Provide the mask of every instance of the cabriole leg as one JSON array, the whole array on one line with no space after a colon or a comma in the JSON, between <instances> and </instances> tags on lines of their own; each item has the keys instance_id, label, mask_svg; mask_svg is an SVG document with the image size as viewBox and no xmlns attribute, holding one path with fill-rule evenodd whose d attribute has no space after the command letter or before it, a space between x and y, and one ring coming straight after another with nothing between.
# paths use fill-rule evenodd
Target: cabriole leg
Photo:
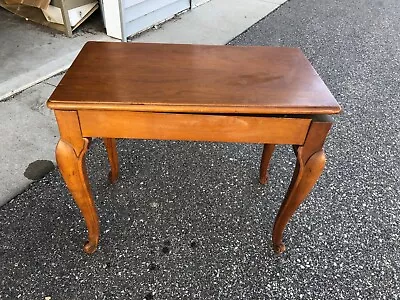
<instances>
[{"instance_id":1,"label":"cabriole leg","mask_svg":"<svg viewBox=\"0 0 400 300\"><path fill-rule=\"evenodd\" d=\"M266 184L266 183L268 180L268 169L270 161L271 158L275 148L275 145L273 144L264 144L261 162L260 164L260 168L259 181L261 184Z\"/></svg>"},{"instance_id":2,"label":"cabriole leg","mask_svg":"<svg viewBox=\"0 0 400 300\"><path fill-rule=\"evenodd\" d=\"M105 145L107 151L110 168L111 169L108 176L109 180L111 183L115 183L117 180L119 175L118 156L116 145L116 140L113 138L103 138L103 141Z\"/></svg>"},{"instance_id":3,"label":"cabriole leg","mask_svg":"<svg viewBox=\"0 0 400 300\"><path fill-rule=\"evenodd\" d=\"M81 136L78 116L75 111L57 111L55 112L60 131L61 138L56 147L56 159L61 173L65 182L84 218L87 226L88 234L88 240L84 247L85 253L93 253L97 248L99 237L99 222L94 202L91 193L84 161L88 146L90 140Z\"/></svg>"},{"instance_id":4,"label":"cabriole leg","mask_svg":"<svg viewBox=\"0 0 400 300\"><path fill-rule=\"evenodd\" d=\"M319 178L324 168L326 160L325 154L322 148L326 137L330 129L332 122L330 118L325 116L318 116L312 122L309 129L304 145L295 147L297 159L296 165L292 179L284 200L280 208L274 224L272 240L275 252L280 253L285 252L285 246L282 241L285 227L296 210L305 199Z\"/></svg>"}]
</instances>

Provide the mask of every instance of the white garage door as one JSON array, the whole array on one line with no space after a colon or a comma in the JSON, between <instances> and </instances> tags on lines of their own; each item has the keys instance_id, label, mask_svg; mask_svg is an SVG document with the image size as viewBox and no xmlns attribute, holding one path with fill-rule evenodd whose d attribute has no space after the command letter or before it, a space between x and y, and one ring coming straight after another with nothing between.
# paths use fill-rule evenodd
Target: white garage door
<instances>
[{"instance_id":1,"label":"white garage door","mask_svg":"<svg viewBox=\"0 0 400 300\"><path fill-rule=\"evenodd\" d=\"M103 10L107 34L125 41L128 36L135 34L151 27L156 24L166 20L172 17L176 14L190 7L190 0L102 0Z\"/></svg>"}]
</instances>

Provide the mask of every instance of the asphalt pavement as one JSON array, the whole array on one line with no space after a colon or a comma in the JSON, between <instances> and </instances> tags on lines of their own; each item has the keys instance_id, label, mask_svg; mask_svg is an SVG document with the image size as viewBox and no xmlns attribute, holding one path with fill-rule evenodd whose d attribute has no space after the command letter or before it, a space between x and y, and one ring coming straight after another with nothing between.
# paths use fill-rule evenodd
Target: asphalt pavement
<instances>
[{"instance_id":1,"label":"asphalt pavement","mask_svg":"<svg viewBox=\"0 0 400 300\"><path fill-rule=\"evenodd\" d=\"M268 45L301 47L343 108L343 113L335 118L336 122L326 144L327 166L317 185L295 215L284 234L287 251L280 257L273 253L270 243L273 221L290 180L295 161L290 146L279 146L273 157L269 183L264 187L257 182L259 159L262 151L261 145L119 140L118 147L121 164L121 178L113 187L107 183L108 164L103 144L97 139L87 156L88 171L100 218L102 233L99 250L93 255L86 255L81 248L86 236L84 223L61 178L57 169L31 185L29 189L0 208L0 299L164 299L400 299L400 254L399 250L400 224L400 125L398 114L400 107L400 8L396 0L366 1L291 0L232 41L232 45Z\"/></svg>"}]
</instances>

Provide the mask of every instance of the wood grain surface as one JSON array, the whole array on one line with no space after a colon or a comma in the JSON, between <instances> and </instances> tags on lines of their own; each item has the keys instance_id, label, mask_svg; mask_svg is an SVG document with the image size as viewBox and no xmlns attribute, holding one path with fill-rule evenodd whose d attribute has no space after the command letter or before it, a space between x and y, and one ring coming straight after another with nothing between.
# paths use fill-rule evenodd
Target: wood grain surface
<instances>
[{"instance_id":1,"label":"wood grain surface","mask_svg":"<svg viewBox=\"0 0 400 300\"><path fill-rule=\"evenodd\" d=\"M149 44L131 43L89 42L84 47L50 98L48 106L54 109L94 109L144 111L220 113L283 114L331 114L340 112L340 107L326 86L301 51L295 48L192 45Z\"/></svg>"},{"instance_id":2,"label":"wood grain surface","mask_svg":"<svg viewBox=\"0 0 400 300\"><path fill-rule=\"evenodd\" d=\"M130 112L82 110L78 112L83 136L96 136L118 138L153 139L164 140L206 141L225 142L261 143L280 144L294 144L299 145L303 144L311 121L310 119L290 118L263 118L243 116L233 116L190 114L156 113L140 112Z\"/></svg>"}]
</instances>

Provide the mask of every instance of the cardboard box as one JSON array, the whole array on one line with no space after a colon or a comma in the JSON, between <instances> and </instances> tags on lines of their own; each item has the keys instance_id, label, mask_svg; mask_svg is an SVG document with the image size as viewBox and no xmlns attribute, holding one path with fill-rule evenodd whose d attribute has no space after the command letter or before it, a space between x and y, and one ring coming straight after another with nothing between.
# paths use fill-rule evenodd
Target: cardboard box
<instances>
[{"instance_id":1,"label":"cardboard box","mask_svg":"<svg viewBox=\"0 0 400 300\"><path fill-rule=\"evenodd\" d=\"M51 0L5 0L5 3L11 5L21 4L24 5L35 7L43 9L47 9L49 5Z\"/></svg>"}]
</instances>

